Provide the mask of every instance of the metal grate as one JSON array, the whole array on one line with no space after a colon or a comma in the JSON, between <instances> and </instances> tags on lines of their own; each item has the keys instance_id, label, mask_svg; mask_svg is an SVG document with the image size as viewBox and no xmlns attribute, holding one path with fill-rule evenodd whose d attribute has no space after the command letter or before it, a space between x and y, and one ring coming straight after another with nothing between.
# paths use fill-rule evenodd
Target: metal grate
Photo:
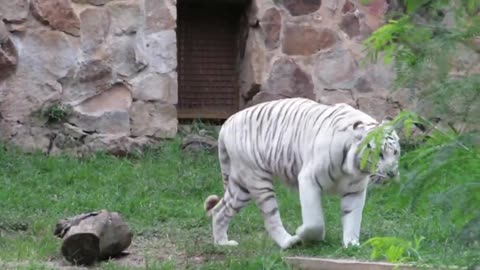
<instances>
[{"instance_id":1,"label":"metal grate","mask_svg":"<svg viewBox=\"0 0 480 270\"><path fill-rule=\"evenodd\" d=\"M238 76L236 70L236 64L237 52L236 43L239 15L238 6L217 4L208 5L189 3L183 3L179 1L177 12L178 78L179 100L177 108L179 118L209 118L224 119L238 110L239 88Z\"/></svg>"}]
</instances>

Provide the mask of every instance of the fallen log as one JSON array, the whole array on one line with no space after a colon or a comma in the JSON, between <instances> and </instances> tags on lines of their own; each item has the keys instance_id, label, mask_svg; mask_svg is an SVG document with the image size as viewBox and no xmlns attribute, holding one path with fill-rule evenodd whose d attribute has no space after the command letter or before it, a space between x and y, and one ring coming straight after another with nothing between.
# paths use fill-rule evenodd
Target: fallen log
<instances>
[{"instance_id":1,"label":"fallen log","mask_svg":"<svg viewBox=\"0 0 480 270\"><path fill-rule=\"evenodd\" d=\"M122 251L128 248L132 241L133 235L128 226L123 220L118 213L105 210L82 214L69 218L59 220L55 226L54 235L64 240L61 247L61 252L65 259L71 263L77 265L92 265L97 261L106 259L120 255Z\"/></svg>"}]
</instances>

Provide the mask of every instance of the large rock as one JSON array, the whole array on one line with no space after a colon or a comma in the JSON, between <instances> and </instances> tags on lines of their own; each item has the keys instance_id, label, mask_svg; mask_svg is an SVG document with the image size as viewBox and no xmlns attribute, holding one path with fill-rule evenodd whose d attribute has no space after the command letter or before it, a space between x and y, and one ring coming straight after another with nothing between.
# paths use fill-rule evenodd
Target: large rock
<instances>
[{"instance_id":1,"label":"large rock","mask_svg":"<svg viewBox=\"0 0 480 270\"><path fill-rule=\"evenodd\" d=\"M11 124L10 128L14 131L12 136L7 140L14 145L18 146L22 150L26 152L33 152L40 151L47 154L50 147L51 140L53 135L51 130L33 125L32 123L26 124L20 124ZM4 131L2 128L2 132Z\"/></svg>"},{"instance_id":2,"label":"large rock","mask_svg":"<svg viewBox=\"0 0 480 270\"><path fill-rule=\"evenodd\" d=\"M89 4L97 6L100 6L112 1L117 1L115 0L72 0L72 2L76 3L85 4Z\"/></svg>"},{"instance_id":3,"label":"large rock","mask_svg":"<svg viewBox=\"0 0 480 270\"><path fill-rule=\"evenodd\" d=\"M14 72L18 61L17 56L17 51L15 46L9 36L9 33L2 21L0 21L0 80L5 78Z\"/></svg>"},{"instance_id":4,"label":"large rock","mask_svg":"<svg viewBox=\"0 0 480 270\"><path fill-rule=\"evenodd\" d=\"M131 153L137 152L141 153L143 149L146 145L151 144L150 139L145 137L137 138L132 138L127 136L119 135L93 135L95 136L90 136L85 139L85 145L72 151L78 155L83 155L88 154L94 152L102 151L118 156L124 156Z\"/></svg>"},{"instance_id":5,"label":"large rock","mask_svg":"<svg viewBox=\"0 0 480 270\"><path fill-rule=\"evenodd\" d=\"M5 25L8 31L12 33L23 33L27 31L27 25L25 24L18 24L15 23L11 24L7 24Z\"/></svg>"},{"instance_id":6,"label":"large rock","mask_svg":"<svg viewBox=\"0 0 480 270\"><path fill-rule=\"evenodd\" d=\"M0 19L2 16L4 20L8 22L22 22L26 20L28 15L29 9L29 7L28 0L0 0Z\"/></svg>"},{"instance_id":7,"label":"large rock","mask_svg":"<svg viewBox=\"0 0 480 270\"><path fill-rule=\"evenodd\" d=\"M160 73L167 73L174 70L177 66L177 51L176 34L174 30L168 30L146 35L137 35L136 48L135 46L136 58L136 62L139 64L147 64L152 71Z\"/></svg>"},{"instance_id":8,"label":"large rock","mask_svg":"<svg viewBox=\"0 0 480 270\"><path fill-rule=\"evenodd\" d=\"M264 91L276 93L286 97L303 97L313 99L315 96L313 91L314 87L311 76L303 70L300 67L293 59L287 57L283 57L274 62L269 78L267 80Z\"/></svg>"},{"instance_id":9,"label":"large rock","mask_svg":"<svg viewBox=\"0 0 480 270\"><path fill-rule=\"evenodd\" d=\"M0 99L0 112L5 119L16 120L20 120L39 110L49 103L59 100L62 92L62 87L57 81L64 77L70 69L74 66L76 57L76 49L69 41L64 33L58 31L38 30L28 32L22 41L22 48L19 52L19 60L15 75L7 78L0 86L0 93L4 93L5 96Z\"/></svg>"},{"instance_id":10,"label":"large rock","mask_svg":"<svg viewBox=\"0 0 480 270\"><path fill-rule=\"evenodd\" d=\"M292 16L306 15L307 14L312 13L316 11L320 8L321 4L321 0L282 0L282 3Z\"/></svg>"},{"instance_id":11,"label":"large rock","mask_svg":"<svg viewBox=\"0 0 480 270\"><path fill-rule=\"evenodd\" d=\"M121 83L116 83L109 89L101 93L86 100L73 108L80 113L85 115L96 116L100 116L105 113L117 111L128 111L132 103L132 96L128 87Z\"/></svg>"},{"instance_id":12,"label":"large rock","mask_svg":"<svg viewBox=\"0 0 480 270\"><path fill-rule=\"evenodd\" d=\"M308 25L294 24L286 24L283 35L283 47L282 49L285 54L294 55L302 55L307 56L332 47L338 40L336 32L328 28L316 28Z\"/></svg>"},{"instance_id":13,"label":"large rock","mask_svg":"<svg viewBox=\"0 0 480 270\"><path fill-rule=\"evenodd\" d=\"M324 104L331 105L338 103L346 103L354 107L357 107L356 101L351 90L347 89L330 89L326 88L328 89L322 89L317 92L317 96L316 100L320 103Z\"/></svg>"},{"instance_id":14,"label":"large rock","mask_svg":"<svg viewBox=\"0 0 480 270\"><path fill-rule=\"evenodd\" d=\"M136 137L143 136L149 136L157 138L170 138L176 136L178 121L175 106L173 105L156 102L152 102L134 101L130 110L131 126L131 135Z\"/></svg>"},{"instance_id":15,"label":"large rock","mask_svg":"<svg viewBox=\"0 0 480 270\"><path fill-rule=\"evenodd\" d=\"M166 103L172 104L176 104L178 99L177 78L176 73L167 74L149 73L142 73L132 81L132 90L133 98L137 100L148 101L160 101Z\"/></svg>"},{"instance_id":16,"label":"large rock","mask_svg":"<svg viewBox=\"0 0 480 270\"><path fill-rule=\"evenodd\" d=\"M78 63L75 75L75 79L79 82L83 82L87 83L104 77L111 77L111 69L107 62L103 59L89 59Z\"/></svg>"},{"instance_id":17,"label":"large rock","mask_svg":"<svg viewBox=\"0 0 480 270\"><path fill-rule=\"evenodd\" d=\"M3 22L4 21L0 21L0 45L6 43L9 39L10 36L9 31Z\"/></svg>"},{"instance_id":18,"label":"large rock","mask_svg":"<svg viewBox=\"0 0 480 270\"><path fill-rule=\"evenodd\" d=\"M107 47L107 53L109 56L109 60L114 76L117 80L120 78L129 78L135 74L144 67L140 64L137 64L136 60L135 49L135 37L131 36L119 36L117 37L113 37L108 40Z\"/></svg>"},{"instance_id":19,"label":"large rock","mask_svg":"<svg viewBox=\"0 0 480 270\"><path fill-rule=\"evenodd\" d=\"M32 0L32 11L35 16L40 20L49 24L53 28L67 33L76 36L80 36L80 21L72 8L70 0Z\"/></svg>"},{"instance_id":20,"label":"large rock","mask_svg":"<svg viewBox=\"0 0 480 270\"><path fill-rule=\"evenodd\" d=\"M84 131L100 133L101 134L119 134L128 135L130 131L129 115L128 111L132 103L132 97L129 90L125 85L119 83L114 85L109 89L89 99L74 107L74 116L69 121L73 123Z\"/></svg>"},{"instance_id":21,"label":"large rock","mask_svg":"<svg viewBox=\"0 0 480 270\"><path fill-rule=\"evenodd\" d=\"M316 85L320 90L325 89L351 89L355 84L356 72L358 68L358 64L350 51L342 48L339 48L331 52L319 55L315 60L313 75L316 81Z\"/></svg>"},{"instance_id":22,"label":"large rock","mask_svg":"<svg viewBox=\"0 0 480 270\"><path fill-rule=\"evenodd\" d=\"M66 136L76 140L80 140L88 136L88 133L85 132L80 128L69 123L63 123L62 126L62 134Z\"/></svg>"},{"instance_id":23,"label":"large rock","mask_svg":"<svg viewBox=\"0 0 480 270\"><path fill-rule=\"evenodd\" d=\"M61 98L62 87L59 83L51 78L41 77L40 76L22 72L17 72L15 76L11 76L2 84L0 84L0 95L3 91L4 95L0 101L0 111L3 118L10 121L24 121L30 117L32 117L50 103L57 101Z\"/></svg>"},{"instance_id":24,"label":"large rock","mask_svg":"<svg viewBox=\"0 0 480 270\"><path fill-rule=\"evenodd\" d=\"M88 55L93 55L98 53L106 46L105 44L106 38L109 32L110 26L110 18L109 14L104 9L98 8L87 8L80 14L81 26L81 43L83 52Z\"/></svg>"},{"instance_id":25,"label":"large rock","mask_svg":"<svg viewBox=\"0 0 480 270\"><path fill-rule=\"evenodd\" d=\"M355 11L356 7L354 3L349 0L346 0L342 8L342 12L343 14L352 13Z\"/></svg>"},{"instance_id":26,"label":"large rock","mask_svg":"<svg viewBox=\"0 0 480 270\"><path fill-rule=\"evenodd\" d=\"M109 111L111 112L106 112L99 116L86 115L75 113L74 114L69 121L69 122L74 124L80 128L84 131L89 133L108 134L120 134L129 135L130 130L129 121L129 113L126 111Z\"/></svg>"},{"instance_id":27,"label":"large rock","mask_svg":"<svg viewBox=\"0 0 480 270\"><path fill-rule=\"evenodd\" d=\"M69 69L73 67L76 61L77 53L77 49L74 43L63 32L44 30L30 31L22 41L22 49L19 56L20 59L19 64L24 64L25 69L29 69L33 72L37 72L44 71L51 75L57 80L66 76Z\"/></svg>"},{"instance_id":28,"label":"large rock","mask_svg":"<svg viewBox=\"0 0 480 270\"><path fill-rule=\"evenodd\" d=\"M365 75L357 79L355 83L354 88L358 93L364 93L373 92L374 90L370 82Z\"/></svg>"},{"instance_id":29,"label":"large rock","mask_svg":"<svg viewBox=\"0 0 480 270\"><path fill-rule=\"evenodd\" d=\"M217 140L210 136L206 135L188 134L182 141L182 150L184 150L188 152L211 151L216 151L217 147Z\"/></svg>"},{"instance_id":30,"label":"large rock","mask_svg":"<svg viewBox=\"0 0 480 270\"><path fill-rule=\"evenodd\" d=\"M137 2L127 1L120 1L116 2L112 2L106 5L106 7L110 15L111 19L111 27L113 34L118 35L128 34L132 34L136 33L139 27L141 15L140 12L140 8Z\"/></svg>"},{"instance_id":31,"label":"large rock","mask_svg":"<svg viewBox=\"0 0 480 270\"><path fill-rule=\"evenodd\" d=\"M373 31L380 27L384 22L384 16L388 9L388 5L387 0L372 0L367 3L358 5L359 11L365 16L364 20L369 29Z\"/></svg>"},{"instance_id":32,"label":"large rock","mask_svg":"<svg viewBox=\"0 0 480 270\"><path fill-rule=\"evenodd\" d=\"M144 28L143 30L145 34L149 34L159 32L161 31L174 29L176 27L176 23L175 19L167 5L165 0L145 0L141 2L145 4L142 8L144 15Z\"/></svg>"},{"instance_id":33,"label":"large rock","mask_svg":"<svg viewBox=\"0 0 480 270\"><path fill-rule=\"evenodd\" d=\"M0 82L3 78L4 79L10 75L15 71L17 63L17 52L15 47L12 41L8 39L5 43L1 44L0 45Z\"/></svg>"},{"instance_id":34,"label":"large rock","mask_svg":"<svg viewBox=\"0 0 480 270\"><path fill-rule=\"evenodd\" d=\"M247 107L252 106L265 102L282 99L287 98L289 98L289 96L286 96L281 94L263 91L259 91L247 104Z\"/></svg>"},{"instance_id":35,"label":"large rock","mask_svg":"<svg viewBox=\"0 0 480 270\"><path fill-rule=\"evenodd\" d=\"M363 111L371 115L376 119L380 121L386 117L386 116L393 117L397 115L399 111L398 105L389 103L388 100L383 97L377 96L366 96L364 97L359 97L357 100L358 108Z\"/></svg>"},{"instance_id":36,"label":"large rock","mask_svg":"<svg viewBox=\"0 0 480 270\"><path fill-rule=\"evenodd\" d=\"M52 140L56 137L56 132L44 126L40 123L36 121L18 122L20 121L6 121L0 118L0 141L14 145L23 151L31 153L39 151L43 153L48 154L52 147Z\"/></svg>"},{"instance_id":37,"label":"large rock","mask_svg":"<svg viewBox=\"0 0 480 270\"><path fill-rule=\"evenodd\" d=\"M280 12L275 8L271 8L266 11L261 20L260 23L264 33L265 46L269 49L274 49L278 47L281 32L282 18Z\"/></svg>"},{"instance_id":38,"label":"large rock","mask_svg":"<svg viewBox=\"0 0 480 270\"><path fill-rule=\"evenodd\" d=\"M391 91L394 81L396 76L393 64L387 65L380 61L379 62L372 64L366 66L361 69L361 76L368 82L364 86L371 88L375 91L381 91L386 92ZM362 91L362 87L360 82L356 82L355 88L358 88L357 91L364 92L370 92L368 91Z\"/></svg>"},{"instance_id":39,"label":"large rock","mask_svg":"<svg viewBox=\"0 0 480 270\"><path fill-rule=\"evenodd\" d=\"M340 28L351 38L356 36L360 34L360 23L358 17L353 14L347 14L342 17L342 19L340 23Z\"/></svg>"},{"instance_id":40,"label":"large rock","mask_svg":"<svg viewBox=\"0 0 480 270\"><path fill-rule=\"evenodd\" d=\"M62 80L64 88L63 95L63 102L75 105L108 89L109 89L112 83L112 69L104 59L89 59L78 63L78 64L75 68L71 70L66 78Z\"/></svg>"},{"instance_id":41,"label":"large rock","mask_svg":"<svg viewBox=\"0 0 480 270\"><path fill-rule=\"evenodd\" d=\"M76 149L84 147L85 139L91 136L78 127L75 126L69 123L63 123L60 129L56 134L52 142L52 146L49 152L50 155L60 154L66 150L69 152L75 152L71 149Z\"/></svg>"},{"instance_id":42,"label":"large rock","mask_svg":"<svg viewBox=\"0 0 480 270\"><path fill-rule=\"evenodd\" d=\"M322 3L322 8L329 11L330 14L334 15L339 7L339 5L340 1L336 0L323 0Z\"/></svg>"},{"instance_id":43,"label":"large rock","mask_svg":"<svg viewBox=\"0 0 480 270\"><path fill-rule=\"evenodd\" d=\"M69 124L64 124L63 130L54 137L52 148L49 152L51 154L58 154L65 152L78 157L88 156L96 152L104 152L118 156L125 156L132 153L141 153L144 147L152 143L151 139L144 137L136 138L132 138L125 135L105 134L89 134L84 132L79 128Z\"/></svg>"}]
</instances>

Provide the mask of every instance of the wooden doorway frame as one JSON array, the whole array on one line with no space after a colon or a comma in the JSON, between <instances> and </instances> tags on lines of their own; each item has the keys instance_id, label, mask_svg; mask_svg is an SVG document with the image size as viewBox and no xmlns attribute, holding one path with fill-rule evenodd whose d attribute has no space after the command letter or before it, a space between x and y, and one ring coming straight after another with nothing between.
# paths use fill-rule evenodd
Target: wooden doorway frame
<instances>
[{"instance_id":1,"label":"wooden doorway frame","mask_svg":"<svg viewBox=\"0 0 480 270\"><path fill-rule=\"evenodd\" d=\"M222 0L218 1L192 0L177 0L177 23L178 95L177 114L179 119L226 119L240 109L240 90L238 57L240 48L238 40L241 25L240 18L245 13L249 3L245 0ZM219 25L219 21L226 18L225 25ZM208 12L204 13L193 11L198 8ZM233 13L229 17L224 14L229 10ZM214 14L219 12L216 18L206 17ZM201 20L204 15L205 22L203 26ZM200 36L202 30L205 37Z\"/></svg>"}]
</instances>

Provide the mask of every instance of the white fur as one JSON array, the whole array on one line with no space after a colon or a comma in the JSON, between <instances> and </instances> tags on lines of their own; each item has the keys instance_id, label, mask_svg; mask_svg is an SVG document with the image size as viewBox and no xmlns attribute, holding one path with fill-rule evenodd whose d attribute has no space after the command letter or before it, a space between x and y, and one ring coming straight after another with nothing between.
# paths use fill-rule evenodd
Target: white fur
<instances>
[{"instance_id":1,"label":"white fur","mask_svg":"<svg viewBox=\"0 0 480 270\"><path fill-rule=\"evenodd\" d=\"M345 104L326 106L301 98L293 98L263 103L239 112L226 121L219 134L219 157L224 183L225 193L221 203L217 204L211 211L212 215L214 243L221 245L237 245L236 241L228 240L227 232L229 220L251 200L254 200L264 216L265 227L271 238L284 250L300 242L317 241L325 238L325 222L321 202L321 194L331 194L341 196L343 236L343 246L358 245L363 211L370 173L360 170L357 148L370 129L378 125L378 122L368 115ZM271 179L274 175L278 176L288 185L298 188L301 206L302 224L293 236L286 231L282 223L274 193ZM379 170L397 170L398 155L393 155L393 149L398 147L394 142L392 147L384 151L385 158L379 161Z\"/></svg>"}]
</instances>

